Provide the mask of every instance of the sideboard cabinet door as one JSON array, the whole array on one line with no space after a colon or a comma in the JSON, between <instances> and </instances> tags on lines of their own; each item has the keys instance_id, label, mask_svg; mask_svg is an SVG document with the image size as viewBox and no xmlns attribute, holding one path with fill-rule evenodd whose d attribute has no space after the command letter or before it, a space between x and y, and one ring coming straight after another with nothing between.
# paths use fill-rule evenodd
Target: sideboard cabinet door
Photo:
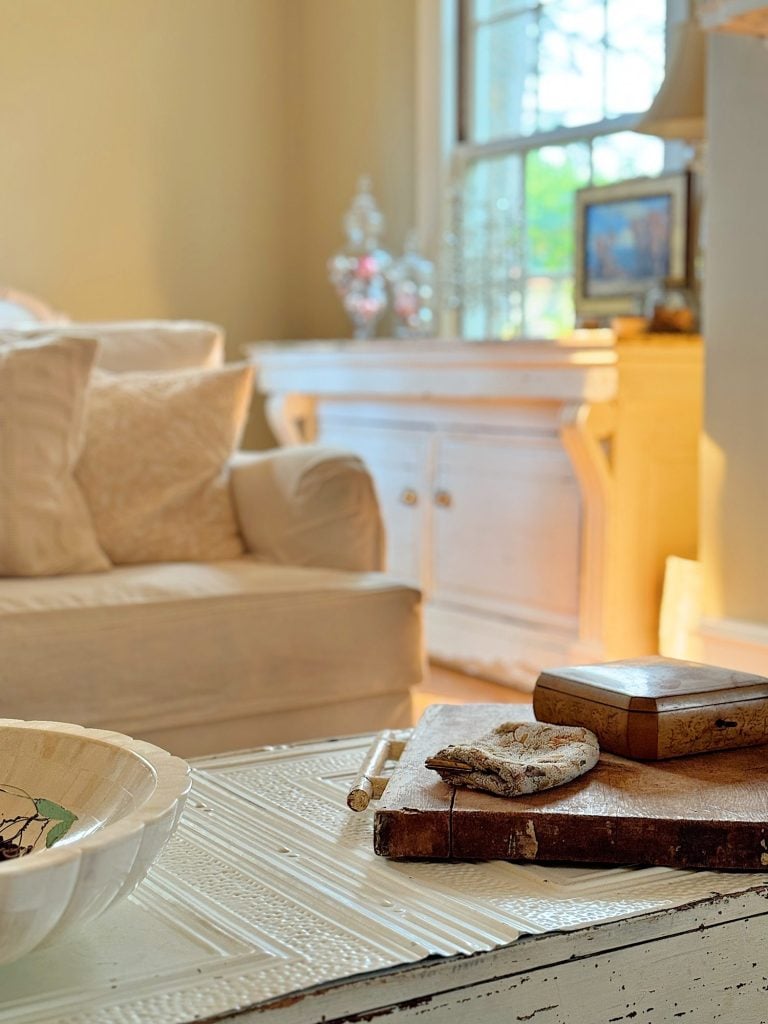
<instances>
[{"instance_id":1,"label":"sideboard cabinet door","mask_svg":"<svg viewBox=\"0 0 768 1024\"><path fill-rule=\"evenodd\" d=\"M409 428L364 426L350 421L320 420L318 438L322 443L353 451L363 459L373 477L387 534L387 571L392 575L417 587L423 587L425 583L424 550L424 513L429 504L430 488L426 470L430 436L427 431Z\"/></svg>"},{"instance_id":2,"label":"sideboard cabinet door","mask_svg":"<svg viewBox=\"0 0 768 1024\"><path fill-rule=\"evenodd\" d=\"M533 625L543 625L576 633L578 629L581 505L578 485L567 455L555 438L505 437L467 434L437 435L431 540L432 601L488 613L496 613Z\"/></svg>"}]
</instances>

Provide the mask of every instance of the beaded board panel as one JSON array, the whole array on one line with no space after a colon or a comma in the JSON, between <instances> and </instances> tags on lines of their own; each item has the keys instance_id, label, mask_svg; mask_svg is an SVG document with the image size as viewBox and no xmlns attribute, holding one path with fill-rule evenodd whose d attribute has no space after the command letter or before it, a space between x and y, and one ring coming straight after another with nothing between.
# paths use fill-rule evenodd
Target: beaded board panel
<instances>
[{"instance_id":1,"label":"beaded board panel","mask_svg":"<svg viewBox=\"0 0 768 1024\"><path fill-rule=\"evenodd\" d=\"M490 949L523 947L533 941L519 936L576 930L766 886L768 876L646 869L563 868L505 863L392 863L373 855L372 810L354 815L345 807L345 794L371 741L369 736L218 756L196 762L193 793L178 832L147 879L131 898L85 929L0 970L0 1024L177 1024L194 1020L272 1020L285 1024L314 1020L295 994L336 986L352 977L373 988L387 974L432 958L430 966ZM365 989L372 1006L377 996Z\"/></svg>"}]
</instances>

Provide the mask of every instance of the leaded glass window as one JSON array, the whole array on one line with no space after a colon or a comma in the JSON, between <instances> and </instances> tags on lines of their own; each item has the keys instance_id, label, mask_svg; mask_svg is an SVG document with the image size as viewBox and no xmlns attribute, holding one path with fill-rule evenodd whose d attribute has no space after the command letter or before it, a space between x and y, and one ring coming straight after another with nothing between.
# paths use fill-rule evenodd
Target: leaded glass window
<instances>
[{"instance_id":1,"label":"leaded glass window","mask_svg":"<svg viewBox=\"0 0 768 1024\"><path fill-rule=\"evenodd\" d=\"M449 217L455 252L450 289L464 337L554 337L573 328L574 191L582 187L662 172L666 157L662 141L629 131L637 116L649 107L664 75L666 0L463 0L460 90L461 124Z\"/></svg>"}]
</instances>

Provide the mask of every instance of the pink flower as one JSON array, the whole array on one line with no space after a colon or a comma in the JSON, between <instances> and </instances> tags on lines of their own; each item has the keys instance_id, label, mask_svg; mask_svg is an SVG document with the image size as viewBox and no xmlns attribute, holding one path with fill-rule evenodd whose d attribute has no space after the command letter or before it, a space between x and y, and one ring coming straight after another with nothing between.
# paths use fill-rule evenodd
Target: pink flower
<instances>
[{"instance_id":1,"label":"pink flower","mask_svg":"<svg viewBox=\"0 0 768 1024\"><path fill-rule=\"evenodd\" d=\"M378 262L374 256L369 254L359 257L357 261L356 274L357 277L364 280L369 280L379 272L379 267Z\"/></svg>"}]
</instances>

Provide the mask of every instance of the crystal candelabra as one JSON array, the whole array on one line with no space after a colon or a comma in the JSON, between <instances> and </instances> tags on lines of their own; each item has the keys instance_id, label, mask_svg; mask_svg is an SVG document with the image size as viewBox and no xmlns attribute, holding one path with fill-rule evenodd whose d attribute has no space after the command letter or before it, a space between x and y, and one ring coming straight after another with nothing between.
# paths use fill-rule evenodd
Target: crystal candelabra
<instances>
[{"instance_id":1,"label":"crystal candelabra","mask_svg":"<svg viewBox=\"0 0 768 1024\"><path fill-rule=\"evenodd\" d=\"M440 291L443 319L449 333L469 339L495 336L505 338L521 336L524 332L523 300L524 233L519 212L508 199L501 197L489 201L465 194L460 184L456 184L446 192L444 219L446 229L441 241L440 262Z\"/></svg>"},{"instance_id":2,"label":"crystal candelabra","mask_svg":"<svg viewBox=\"0 0 768 1024\"><path fill-rule=\"evenodd\" d=\"M403 256L393 262L387 274L392 290L393 306L396 322L395 330L397 337L406 338L428 337L434 335L435 329L434 295L435 269L433 264L419 253L414 232L410 232L407 238Z\"/></svg>"},{"instance_id":3,"label":"crystal candelabra","mask_svg":"<svg viewBox=\"0 0 768 1024\"><path fill-rule=\"evenodd\" d=\"M371 183L369 177L360 177L358 184L358 190L343 221L347 239L345 247L330 259L328 265L330 279L342 301L345 310L351 319L356 339L370 339L373 335L376 324L387 306L386 273L391 263L391 256L379 246L384 226L384 219L371 192Z\"/></svg>"}]
</instances>

